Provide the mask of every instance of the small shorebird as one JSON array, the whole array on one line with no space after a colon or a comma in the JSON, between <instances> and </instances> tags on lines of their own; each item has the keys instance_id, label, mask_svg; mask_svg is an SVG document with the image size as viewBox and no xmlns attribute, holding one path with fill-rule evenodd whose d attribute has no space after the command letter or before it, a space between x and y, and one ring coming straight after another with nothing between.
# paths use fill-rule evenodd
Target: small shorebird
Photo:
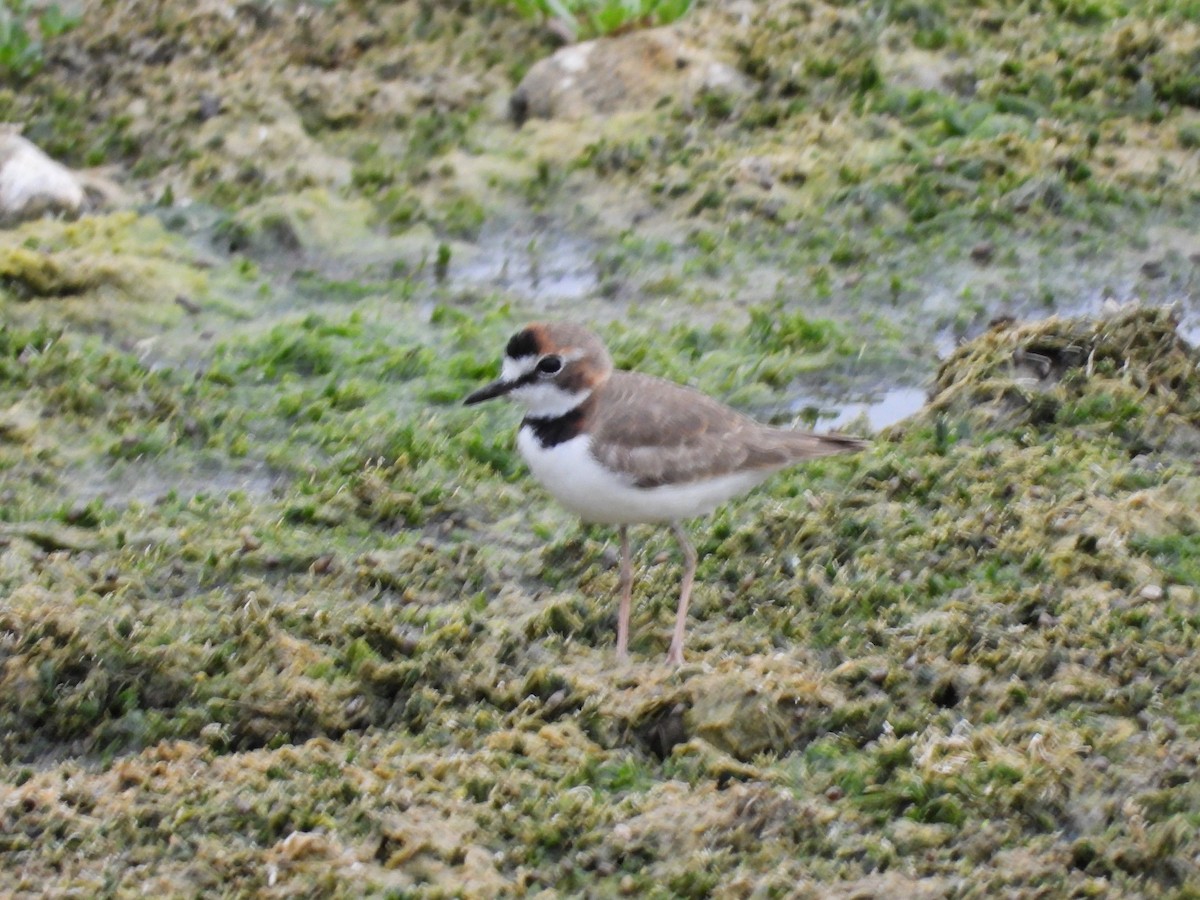
<instances>
[{"instance_id":1,"label":"small shorebird","mask_svg":"<svg viewBox=\"0 0 1200 900\"><path fill-rule=\"evenodd\" d=\"M693 389L647 375L615 369L604 343L587 329L572 323L533 323L508 340L499 379L465 397L467 406L506 395L522 403L528 410L518 432L518 447L536 479L562 504L587 522L618 525L621 545L620 593L616 655L627 656L632 585L628 524L669 523L683 553L684 567L673 638L667 657L668 664L682 664L688 606L698 557L680 521L708 513L726 500L746 492L776 472L802 460L861 450L866 441L834 434L823 435L768 427Z\"/></svg>"}]
</instances>

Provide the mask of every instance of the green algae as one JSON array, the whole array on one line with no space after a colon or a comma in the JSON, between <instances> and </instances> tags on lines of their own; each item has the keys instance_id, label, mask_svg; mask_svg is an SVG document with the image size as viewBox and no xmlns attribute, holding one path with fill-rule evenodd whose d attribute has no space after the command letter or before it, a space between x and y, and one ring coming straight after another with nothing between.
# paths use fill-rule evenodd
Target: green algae
<instances>
[{"instance_id":1,"label":"green algae","mask_svg":"<svg viewBox=\"0 0 1200 900\"><path fill-rule=\"evenodd\" d=\"M1177 334L1174 316L1168 309L1148 310L1133 308L1105 319L1099 328L1076 320L1053 319L1017 330L1002 324L978 342L955 353L944 363L933 388L931 410L963 425L974 410L982 410L984 419L973 427L986 429L999 424L991 418L999 415L1004 426L1053 424L1077 430L1091 429L1130 444L1132 453L1169 450L1182 457L1192 454L1200 437L1200 408L1187 387L1196 370L1195 351Z\"/></svg>"},{"instance_id":2,"label":"green algae","mask_svg":"<svg viewBox=\"0 0 1200 900\"><path fill-rule=\"evenodd\" d=\"M1193 478L1165 446L1132 457L1119 437L1072 419L985 416L1007 408L1014 348L1091 347L1092 376L1053 382L1080 400L1107 394L1114 378L1188 405L1197 361L1162 312L994 329L947 360L931 407L858 462L833 461L784 477L700 530L701 563L688 666L676 674L653 662L666 650L677 571L671 558L640 566L632 668L611 668L614 574L599 536L551 535L540 553L500 510L524 510L513 462L473 461L463 452L487 425L443 412L443 435L425 428L391 464L349 468L318 430L260 428L257 439L326 447L266 496L175 497L70 512L78 537L37 542L29 524L4 532L4 705L8 848L32 864L63 864L55 843L35 852L29 834L79 829L77 817L101 814L115 825L69 845L76 860L108 858L116 840L141 848L145 818L173 808L172 829L195 853L153 865L169 885L234 878L249 891L269 878L345 892L352 869L378 888L478 882L492 892L555 885L561 890L631 890L665 878L687 892L729 879L766 879L782 858L747 836L768 828L794 879L855 880L907 858L920 879L962 878L964 866L1024 847L1026 867L985 871L986 890L1048 878L1040 862L1068 853L1077 865L1052 876L1063 889L1093 877L1155 893L1186 881L1187 799L1162 795L1194 757L1196 684L1187 674L1197 632L1193 533L1200 504ZM371 370L373 338L351 319L337 327L311 320L329 353L296 355L283 331L226 345L268 397L282 378L320 385L334 371ZM123 376L95 414L151 381L183 398L195 383L112 363ZM19 388L36 403L74 370L42 365ZM60 869L61 885L104 872L121 882L119 863ZM48 339L45 333L9 334L8 359ZM477 332L458 319L442 317L451 347ZM23 767L73 748L84 762ZM455 356L430 358L427 370L454 378ZM323 414L362 417L374 397ZM64 765L88 800L62 793ZM239 405L218 383L204 403ZM91 418L94 431L116 428L111 412ZM240 834L238 849L213 841L231 828ZM953 417L987 422L984 432L959 428ZM953 442L938 441L934 424L948 420ZM285 406L263 411L285 423L296 414ZM645 559L668 543L646 534ZM28 465L5 444L9 471ZM429 490L452 479L472 490ZM79 365L103 361L84 348Z\"/></svg>"},{"instance_id":3,"label":"green algae","mask_svg":"<svg viewBox=\"0 0 1200 900\"><path fill-rule=\"evenodd\" d=\"M430 4L209 12L128 4L94 11L65 47L89 64L46 71L16 103L38 135L85 106L97 125L64 153L128 163L167 221L125 212L10 231L0 344L0 839L12 892L467 895L583 894L992 896L1000 893L1183 896L1196 889L1197 639L1197 358L1169 312L1146 307L985 326L997 310L1042 316L1106 295L1193 298L1194 188L1184 154L1196 112L1188 81L1195 36L1187 4L896 5L871 18L852 5L779 4L736 28L706 8L693 14L761 85L746 105L662 109L608 122L511 128L490 113L544 38L503 11ZM933 374L931 404L861 454L792 471L692 528L701 557L685 668L663 668L680 568L669 535L640 528L632 663L614 664L616 553L608 530L585 530L533 489L512 446L513 409L461 410L459 398L494 375L500 348L519 321L541 315L592 318L622 364L693 384L759 415L784 421L795 389ZM564 254L587 259L596 289L566 301L510 276ZM499 232L510 280L469 281L470 257ZM934 373L931 345L939 333L965 338ZM545 239L555 229L579 229L582 252ZM85 72L111 73L100 92Z\"/></svg>"},{"instance_id":4,"label":"green algae","mask_svg":"<svg viewBox=\"0 0 1200 900\"><path fill-rule=\"evenodd\" d=\"M34 222L6 231L0 250L0 285L18 299L60 298L89 294L92 302L108 298L154 300L160 291L174 288L180 293L204 293L206 281L157 220L122 213L105 216L86 216L73 223Z\"/></svg>"}]
</instances>

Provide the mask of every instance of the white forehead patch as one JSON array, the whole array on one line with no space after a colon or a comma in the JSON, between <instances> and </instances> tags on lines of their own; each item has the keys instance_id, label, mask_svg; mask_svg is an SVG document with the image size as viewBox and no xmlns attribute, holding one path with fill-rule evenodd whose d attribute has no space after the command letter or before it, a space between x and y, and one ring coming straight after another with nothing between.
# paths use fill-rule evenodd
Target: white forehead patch
<instances>
[{"instance_id":1,"label":"white forehead patch","mask_svg":"<svg viewBox=\"0 0 1200 900\"><path fill-rule=\"evenodd\" d=\"M502 366L501 379L505 381L513 381L526 374L533 369L537 362L538 357L534 355L525 356L518 358L513 358L506 355L503 359Z\"/></svg>"}]
</instances>

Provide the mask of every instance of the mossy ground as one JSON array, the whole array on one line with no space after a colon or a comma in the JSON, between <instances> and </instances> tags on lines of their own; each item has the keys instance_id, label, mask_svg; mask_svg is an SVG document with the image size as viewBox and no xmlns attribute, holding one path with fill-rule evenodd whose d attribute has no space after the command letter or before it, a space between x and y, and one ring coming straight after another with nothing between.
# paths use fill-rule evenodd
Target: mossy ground
<instances>
[{"instance_id":1,"label":"mossy ground","mask_svg":"<svg viewBox=\"0 0 1200 900\"><path fill-rule=\"evenodd\" d=\"M37 139L80 163L114 163L155 206L9 230L0 239L0 854L5 889L19 895L528 895L545 891L603 896L1192 896L1199 892L1200 622L1200 358L1159 307L1102 308L1105 297L1177 301L1188 328L1197 310L1195 4L906 4L767 4L747 22L703 6L690 15L760 87L743 105L675 108L574 127L500 122L505 92L548 46L546 33L494 4L243 5L231 16L178 6L105 5L52 47L44 73L0 102ZM796 396L930 381L931 402L860 455L798 468L692 528L702 556L685 668L663 668L679 573L669 534L641 528L631 664L613 662L615 546L607 530L583 530L534 489L512 447L513 409L461 409L459 399L493 374L505 337L528 316L585 317L605 334L619 363L691 383L762 417L785 420ZM995 314L1103 313L986 327Z\"/></svg>"}]
</instances>

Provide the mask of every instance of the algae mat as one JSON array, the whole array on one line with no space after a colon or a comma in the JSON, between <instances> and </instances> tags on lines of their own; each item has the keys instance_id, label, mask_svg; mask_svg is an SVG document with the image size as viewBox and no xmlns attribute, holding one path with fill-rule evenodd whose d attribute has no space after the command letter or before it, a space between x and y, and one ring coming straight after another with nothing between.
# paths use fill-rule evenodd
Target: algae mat
<instances>
[{"instance_id":1,"label":"algae mat","mask_svg":"<svg viewBox=\"0 0 1200 900\"><path fill-rule=\"evenodd\" d=\"M45 42L45 66L0 91L0 112L73 166L104 165L128 196L76 222L37 221L0 233L0 882L15 896L869 896L1194 896L1200 889L1198 818L1200 567L1196 146L1200 145L1194 3L964 3L696 5L678 29L735 68L753 89L568 124L504 120L512 87L555 43L554 31L499 4L82 4L82 25ZM872 436L869 452L788 472L693 528L702 557L685 668L663 669L679 568L669 536L642 529L631 665L613 666L615 543L606 530L583 530L534 491L512 447L513 410L462 410L463 395L492 377L505 338L536 315L585 317L606 337L619 363L693 384L759 416L784 423L874 391L930 391L920 412Z\"/></svg>"},{"instance_id":2,"label":"algae mat","mask_svg":"<svg viewBox=\"0 0 1200 900\"><path fill-rule=\"evenodd\" d=\"M19 894L84 892L416 894L631 893L987 895L1001 889L1168 895L1195 884L1199 683L1195 668L1198 628L1197 353L1177 337L1168 312L1130 309L1109 318L997 327L947 360L931 404L861 457L791 473L698 530L702 556L690 663L676 673L662 668L677 572L667 553L652 563L639 590L633 664L613 667L613 553L605 535L577 532L556 519L533 524L514 461L456 409L436 406L420 424L370 413L373 399L321 388L307 399L311 428L295 427L297 399L247 413L239 388L272 397L280 382L221 376L228 359L200 380L42 331L3 331L5 503L2 563L3 842L10 886ZM114 470L167 469L148 496L78 500L72 449L111 457ZM168 458L193 453L227 474L246 456L265 452L275 477L260 487L172 486ZM357 416L376 445L340 446ZM257 366L297 359L268 339Z\"/></svg>"}]
</instances>

